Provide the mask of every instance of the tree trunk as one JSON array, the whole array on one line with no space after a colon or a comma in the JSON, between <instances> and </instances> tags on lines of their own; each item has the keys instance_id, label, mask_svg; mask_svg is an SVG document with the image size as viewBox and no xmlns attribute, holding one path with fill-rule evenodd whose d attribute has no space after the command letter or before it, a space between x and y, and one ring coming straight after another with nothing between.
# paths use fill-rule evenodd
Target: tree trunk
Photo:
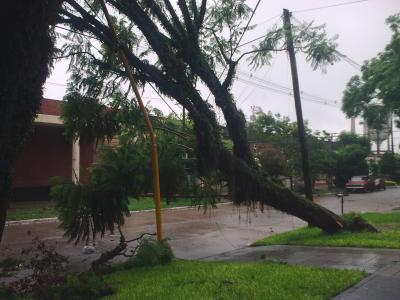
<instances>
[{"instance_id":1,"label":"tree trunk","mask_svg":"<svg viewBox=\"0 0 400 300\"><path fill-rule=\"evenodd\" d=\"M0 26L2 41L0 67L0 243L4 228L12 181L11 176L12 169L17 150L31 131L34 119L42 98L42 87L49 73L50 59L53 51L54 41L51 32L50 25L55 23L62 0L42 0L30 1L15 0L4 2L0 14Z\"/></svg>"},{"instance_id":2,"label":"tree trunk","mask_svg":"<svg viewBox=\"0 0 400 300\"><path fill-rule=\"evenodd\" d=\"M4 161L4 159L1 159L0 162L0 242L1 242L5 226L7 213L9 196L10 192L10 170L8 162Z\"/></svg>"}]
</instances>

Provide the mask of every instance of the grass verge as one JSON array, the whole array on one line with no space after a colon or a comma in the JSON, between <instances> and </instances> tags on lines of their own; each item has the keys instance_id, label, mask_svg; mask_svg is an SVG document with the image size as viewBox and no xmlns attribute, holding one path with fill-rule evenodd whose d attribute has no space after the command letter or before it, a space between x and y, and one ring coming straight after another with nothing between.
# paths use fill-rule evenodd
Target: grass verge
<instances>
[{"instance_id":1,"label":"grass verge","mask_svg":"<svg viewBox=\"0 0 400 300\"><path fill-rule=\"evenodd\" d=\"M49 204L43 204L43 206L37 207L19 207L9 209L7 213L7 221L12 221L32 219L37 219L46 218L57 217L57 211L51 203ZM155 208L153 198L148 197L144 197L139 199L131 199L128 205L129 211L139 211L153 209ZM162 208L171 208L176 207L189 206L193 204L192 199L181 198L172 200L168 205L166 201L162 201Z\"/></svg>"},{"instance_id":2,"label":"grass verge","mask_svg":"<svg viewBox=\"0 0 400 300\"><path fill-rule=\"evenodd\" d=\"M358 233L348 232L342 232L335 234L328 234L324 233L318 228L305 227L295 230L270 236L255 242L252 246L273 245L293 245L316 246L347 247L377 248L400 249L400 212L389 212L387 213L366 213L362 214L362 217L375 226L381 231L378 233L362 232Z\"/></svg>"},{"instance_id":3,"label":"grass verge","mask_svg":"<svg viewBox=\"0 0 400 300\"><path fill-rule=\"evenodd\" d=\"M273 263L233 263L186 261L179 260L163 266L141 267L112 273L105 275L104 280L118 291L107 299L297 299L328 299L356 283L366 276L364 272L349 270L342 270L301 266Z\"/></svg>"}]
</instances>

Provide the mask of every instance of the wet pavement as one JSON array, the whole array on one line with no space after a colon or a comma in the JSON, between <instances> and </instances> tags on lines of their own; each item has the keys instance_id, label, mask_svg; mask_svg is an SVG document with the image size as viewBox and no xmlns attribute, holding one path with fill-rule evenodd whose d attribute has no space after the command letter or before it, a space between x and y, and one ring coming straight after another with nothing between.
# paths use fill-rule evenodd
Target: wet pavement
<instances>
[{"instance_id":1,"label":"wet pavement","mask_svg":"<svg viewBox=\"0 0 400 300\"><path fill-rule=\"evenodd\" d=\"M400 263L399 262L388 265L360 282L337 296L332 299L334 300L396 300L400 299Z\"/></svg>"},{"instance_id":2,"label":"wet pavement","mask_svg":"<svg viewBox=\"0 0 400 300\"><path fill-rule=\"evenodd\" d=\"M393 262L400 260L396 250L370 250L373 252L364 252L365 249L358 249L340 248L339 252L331 248L325 248L321 250L305 247L274 246L251 248L245 247L256 240L273 234L290 230L306 225L303 221L296 218L272 209L266 210L262 214L258 209L250 210L246 207L237 208L231 204L222 204L216 209L212 209L205 212L201 209L192 208L163 210L164 234L169 240L175 254L178 258L191 259L210 259L219 255L223 260L230 251L237 261L252 255L254 260L267 259L286 259L288 263L296 263L343 268L359 268L369 272L373 272ZM37 237L56 247L58 252L69 257L72 269L83 270L104 251L113 248L119 241L119 235L108 234L103 239L96 241L96 252L88 255L82 253L83 243L76 245L67 242L57 220L50 219L34 222L8 223L0 249L0 257L13 256L20 256L21 250L30 247L33 238ZM380 192L362 194L352 194L345 198L344 208L345 212L354 211L362 212L367 211L389 211L400 206L400 189L395 188ZM155 219L153 211L133 213L126 221L123 231L128 239L139 236L142 232L155 233ZM315 199L318 203L338 213L341 211L340 202L336 196L326 196Z\"/></svg>"},{"instance_id":3,"label":"wet pavement","mask_svg":"<svg viewBox=\"0 0 400 300\"><path fill-rule=\"evenodd\" d=\"M373 273L385 267L394 263L400 262L400 250L386 249L353 248L333 247L318 247L298 246L274 245L271 246L247 247L204 258L204 260L211 261L228 261L251 262L273 261L294 264L324 267L328 267L342 269L352 269L361 270L369 273Z\"/></svg>"},{"instance_id":4,"label":"wet pavement","mask_svg":"<svg viewBox=\"0 0 400 300\"><path fill-rule=\"evenodd\" d=\"M219 208L206 211L193 208L165 210L163 214L164 234L168 239L177 257L187 259L196 259L239 248L268 235L278 232L287 231L306 224L303 221L274 210L266 210L263 214L257 210L251 211L244 207L238 208L230 204L221 204ZM102 252L115 246L119 240L119 235L106 235L103 239L96 241L96 252L89 255L82 254L83 243L76 245L67 242L63 236L63 232L59 227L59 222L54 220L45 220L32 223L27 222L17 223L9 223L6 228L3 241L0 250L0 256L18 256L22 249L30 247L33 238L37 237L49 244L56 246L58 252L69 257L73 268L81 269L85 267ZM155 233L154 214L153 210L145 212L136 212L126 219L123 231L128 239L136 237L145 232L150 233Z\"/></svg>"}]
</instances>

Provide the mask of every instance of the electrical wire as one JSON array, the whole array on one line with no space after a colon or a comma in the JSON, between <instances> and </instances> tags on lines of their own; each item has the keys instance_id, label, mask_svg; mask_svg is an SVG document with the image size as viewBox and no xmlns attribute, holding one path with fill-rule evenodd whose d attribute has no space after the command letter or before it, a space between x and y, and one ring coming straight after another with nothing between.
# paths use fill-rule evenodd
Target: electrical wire
<instances>
[{"instance_id":1,"label":"electrical wire","mask_svg":"<svg viewBox=\"0 0 400 300\"><path fill-rule=\"evenodd\" d=\"M248 29L254 15L261 1L262 0L258 0L256 5L241 35L233 50L230 55L229 60L231 60L239 45L244 35ZM222 77L227 67L227 65L225 65L223 70L218 77L218 80ZM208 96L207 96L206 100L207 102L211 94L211 92L209 92Z\"/></svg>"},{"instance_id":2,"label":"electrical wire","mask_svg":"<svg viewBox=\"0 0 400 300\"><path fill-rule=\"evenodd\" d=\"M277 59L278 56L276 54L271 65L268 69L264 77L268 76L269 73L269 79L270 77L270 76L277 60ZM247 100L253 94L255 90L255 87L253 87L253 88L250 92L239 104L239 106L243 105ZM240 96L238 99L239 100Z\"/></svg>"},{"instance_id":3,"label":"electrical wire","mask_svg":"<svg viewBox=\"0 0 400 300\"><path fill-rule=\"evenodd\" d=\"M318 10L335 7L349 5L364 2L369 1L367 0L359 0L357 1L345 2L333 4L331 5L317 7L305 9L293 11L293 12L300 13L305 12Z\"/></svg>"},{"instance_id":4,"label":"electrical wire","mask_svg":"<svg viewBox=\"0 0 400 300\"><path fill-rule=\"evenodd\" d=\"M293 93L291 89L283 89L276 87L269 86L264 84L252 81L241 77L239 75L237 80L243 83L252 85L258 88L274 92L274 93L284 95L293 95ZM323 98L314 96L310 96L306 94L302 94L302 100L313 103L323 105L332 106L330 107L340 108L340 105L338 105L338 102L334 103L328 100L323 100Z\"/></svg>"},{"instance_id":5,"label":"electrical wire","mask_svg":"<svg viewBox=\"0 0 400 300\"><path fill-rule=\"evenodd\" d=\"M252 81L252 80L256 81L262 85L267 87L271 87L271 89L276 90L278 90L286 94L292 95L293 91L293 89L289 87L276 83L242 71L238 70L237 75L249 77L247 78L249 79L241 77L242 80ZM320 101L320 102L329 104L329 105L337 107L340 103L340 101L326 98L327 97L323 97L301 90L301 94L302 96L315 101ZM243 101L243 99L241 103L242 105Z\"/></svg>"},{"instance_id":6,"label":"electrical wire","mask_svg":"<svg viewBox=\"0 0 400 300\"><path fill-rule=\"evenodd\" d=\"M175 115L177 118L177 119L181 121L181 119L177 113L175 111L164 98L154 86L149 82L148 83L150 86L157 94L160 98L168 107Z\"/></svg>"}]
</instances>

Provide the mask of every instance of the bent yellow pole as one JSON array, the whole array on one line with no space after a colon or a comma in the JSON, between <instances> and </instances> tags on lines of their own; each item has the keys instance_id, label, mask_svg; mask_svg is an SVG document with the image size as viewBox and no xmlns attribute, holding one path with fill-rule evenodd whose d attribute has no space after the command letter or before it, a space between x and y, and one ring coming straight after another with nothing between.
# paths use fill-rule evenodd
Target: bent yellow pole
<instances>
[{"instance_id":1,"label":"bent yellow pole","mask_svg":"<svg viewBox=\"0 0 400 300\"><path fill-rule=\"evenodd\" d=\"M151 146L153 179L154 191L155 209L157 229L157 238L159 241L163 240L162 221L161 204L160 189L159 170L158 155L157 144L155 135L152 124L146 109L144 105L135 80L132 73L130 65L122 49L119 46L118 49L119 55L122 61L132 87L136 98L139 104L140 109L143 114L146 124L148 132L151 142ZM106 6L103 0L99 0L104 14L105 15L112 34L116 42L118 43L118 39L114 25L111 19Z\"/></svg>"}]
</instances>

